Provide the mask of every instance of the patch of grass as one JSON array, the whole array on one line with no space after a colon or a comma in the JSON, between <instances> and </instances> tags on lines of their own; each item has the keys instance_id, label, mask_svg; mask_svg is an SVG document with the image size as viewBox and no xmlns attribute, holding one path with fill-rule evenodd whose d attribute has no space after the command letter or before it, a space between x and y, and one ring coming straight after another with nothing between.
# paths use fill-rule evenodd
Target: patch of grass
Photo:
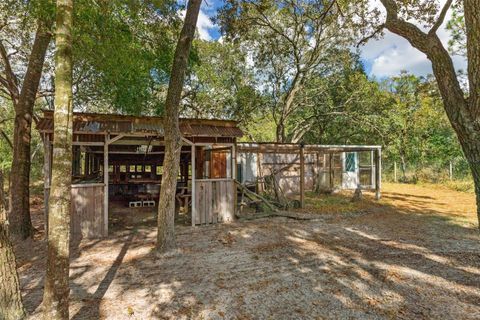
<instances>
[{"instance_id":1,"label":"patch of grass","mask_svg":"<svg viewBox=\"0 0 480 320\"><path fill-rule=\"evenodd\" d=\"M473 180L468 179L470 180L451 180L444 182L444 185L448 188L452 190L463 192L474 193L474 184Z\"/></svg>"},{"instance_id":2,"label":"patch of grass","mask_svg":"<svg viewBox=\"0 0 480 320\"><path fill-rule=\"evenodd\" d=\"M322 213L348 213L359 210L361 205L358 203L351 202L351 197L347 196L344 194L325 194L319 195L313 192L306 192L305 197L306 195L305 203L306 205L304 210L309 212Z\"/></svg>"}]
</instances>

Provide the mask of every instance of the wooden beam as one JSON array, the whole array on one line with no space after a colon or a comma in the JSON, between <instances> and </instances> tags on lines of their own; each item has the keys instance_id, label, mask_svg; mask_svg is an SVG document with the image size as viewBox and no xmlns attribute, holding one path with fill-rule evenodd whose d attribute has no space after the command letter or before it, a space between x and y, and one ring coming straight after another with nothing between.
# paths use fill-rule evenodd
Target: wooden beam
<instances>
[{"instance_id":1,"label":"wooden beam","mask_svg":"<svg viewBox=\"0 0 480 320\"><path fill-rule=\"evenodd\" d=\"M110 149L109 154L121 154L134 155L138 155L145 156L145 152L127 151L111 151ZM163 151L156 151L154 152L148 152L147 155L164 154L166 153ZM98 151L92 151L88 153L95 154L103 154L103 151ZM184 154L190 153L190 151L186 150L182 150L181 153Z\"/></svg>"},{"instance_id":2,"label":"wooden beam","mask_svg":"<svg viewBox=\"0 0 480 320\"><path fill-rule=\"evenodd\" d=\"M231 148L231 178L233 179L237 179L237 160L236 145L234 144Z\"/></svg>"},{"instance_id":3,"label":"wooden beam","mask_svg":"<svg viewBox=\"0 0 480 320\"><path fill-rule=\"evenodd\" d=\"M375 197L378 201L381 197L381 149L377 149L375 153Z\"/></svg>"},{"instance_id":4,"label":"wooden beam","mask_svg":"<svg viewBox=\"0 0 480 320\"><path fill-rule=\"evenodd\" d=\"M184 137L183 137L180 139L188 145L192 146L193 144L193 142L189 140Z\"/></svg>"},{"instance_id":5,"label":"wooden beam","mask_svg":"<svg viewBox=\"0 0 480 320\"><path fill-rule=\"evenodd\" d=\"M334 184L334 179L333 162L333 153L330 152L329 155L329 181L330 189L333 190Z\"/></svg>"},{"instance_id":6,"label":"wooden beam","mask_svg":"<svg viewBox=\"0 0 480 320\"><path fill-rule=\"evenodd\" d=\"M51 160L51 146L49 138L49 135L45 135L44 142L44 164L43 168L44 182L44 213L45 235L49 234L48 233L48 218L49 206L50 184Z\"/></svg>"},{"instance_id":7,"label":"wooden beam","mask_svg":"<svg viewBox=\"0 0 480 320\"><path fill-rule=\"evenodd\" d=\"M263 162L263 153L257 151L257 169L258 173L257 177L258 185L257 193L263 193L264 191L264 186L262 162Z\"/></svg>"},{"instance_id":8,"label":"wooden beam","mask_svg":"<svg viewBox=\"0 0 480 320\"><path fill-rule=\"evenodd\" d=\"M108 219L109 215L108 213L109 205L108 201L109 199L109 170L108 151L108 147L109 135L105 135L104 154L104 237L108 236Z\"/></svg>"},{"instance_id":9,"label":"wooden beam","mask_svg":"<svg viewBox=\"0 0 480 320\"><path fill-rule=\"evenodd\" d=\"M231 174L233 181L237 181L237 159L236 146L236 142L232 147L231 151L232 163ZM233 213L232 219L235 219L236 215L237 203L238 202L236 189L234 186L233 191L233 203L234 201L233 208Z\"/></svg>"},{"instance_id":10,"label":"wooden beam","mask_svg":"<svg viewBox=\"0 0 480 320\"><path fill-rule=\"evenodd\" d=\"M370 167L371 171L370 176L370 182L371 188L373 188L375 184L375 152L373 149L370 153Z\"/></svg>"},{"instance_id":11,"label":"wooden beam","mask_svg":"<svg viewBox=\"0 0 480 320\"><path fill-rule=\"evenodd\" d=\"M102 142L87 142L76 141L72 142L72 145L77 146L102 146L106 143Z\"/></svg>"},{"instance_id":12,"label":"wooden beam","mask_svg":"<svg viewBox=\"0 0 480 320\"><path fill-rule=\"evenodd\" d=\"M106 140L106 143L109 144L113 143L123 138L124 136L125 138L125 134L120 134L111 139Z\"/></svg>"},{"instance_id":13,"label":"wooden beam","mask_svg":"<svg viewBox=\"0 0 480 320\"><path fill-rule=\"evenodd\" d=\"M274 153L298 153L298 144L284 143L285 144L275 143L238 143L238 150L241 152L251 152ZM313 152L353 152L375 150L381 148L381 146L373 145L305 145L304 148L306 153Z\"/></svg>"},{"instance_id":14,"label":"wooden beam","mask_svg":"<svg viewBox=\"0 0 480 320\"><path fill-rule=\"evenodd\" d=\"M191 214L192 226L195 226L196 212L196 207L195 203L196 199L196 159L196 155L195 144L192 144L191 147Z\"/></svg>"},{"instance_id":15,"label":"wooden beam","mask_svg":"<svg viewBox=\"0 0 480 320\"><path fill-rule=\"evenodd\" d=\"M300 158L300 207L304 209L305 202L304 204L305 192L305 168L304 149L303 145L301 145L299 154Z\"/></svg>"},{"instance_id":16,"label":"wooden beam","mask_svg":"<svg viewBox=\"0 0 480 320\"><path fill-rule=\"evenodd\" d=\"M163 146L166 144L162 141L154 140L146 139L148 138L142 139L128 139L124 137L124 138L119 140L115 140L115 141L108 144L115 145L128 145L126 146L133 145L137 146L140 145Z\"/></svg>"}]
</instances>

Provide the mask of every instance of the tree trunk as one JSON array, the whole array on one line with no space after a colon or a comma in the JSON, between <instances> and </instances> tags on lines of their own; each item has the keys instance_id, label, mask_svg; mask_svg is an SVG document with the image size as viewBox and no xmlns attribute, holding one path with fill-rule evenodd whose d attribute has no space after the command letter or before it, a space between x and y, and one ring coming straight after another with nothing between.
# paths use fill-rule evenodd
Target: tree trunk
<instances>
[{"instance_id":1,"label":"tree trunk","mask_svg":"<svg viewBox=\"0 0 480 320\"><path fill-rule=\"evenodd\" d=\"M466 27L467 39L468 74L470 91L469 100L469 106L475 125L469 127L476 130L470 137L470 141L463 148L470 165L475 185L478 223L478 227L480 230L480 18L480 7L477 0L464 0L465 23Z\"/></svg>"},{"instance_id":2,"label":"tree trunk","mask_svg":"<svg viewBox=\"0 0 480 320\"><path fill-rule=\"evenodd\" d=\"M286 142L285 129L284 118L280 119L276 126L276 139L278 143L282 143Z\"/></svg>"},{"instance_id":3,"label":"tree trunk","mask_svg":"<svg viewBox=\"0 0 480 320\"><path fill-rule=\"evenodd\" d=\"M13 157L11 175L16 179L12 179L10 190L10 204L9 213L10 231L13 237L24 239L33 235L33 228L30 217L29 194L30 154L31 132L31 127L33 115L33 109L41 76L46 54L51 38L50 29L53 23L40 21L38 26L27 69L18 101L14 103L15 111L15 115L13 145Z\"/></svg>"},{"instance_id":4,"label":"tree trunk","mask_svg":"<svg viewBox=\"0 0 480 320\"><path fill-rule=\"evenodd\" d=\"M157 251L162 252L166 252L175 246L174 220L175 212L175 196L181 149L182 142L178 119L181 96L192 41L194 37L198 15L200 10L201 0L190 0L188 3L184 24L180 34L175 53L166 101L164 119L165 141L165 150L164 167L161 186L158 213Z\"/></svg>"},{"instance_id":5,"label":"tree trunk","mask_svg":"<svg viewBox=\"0 0 480 320\"><path fill-rule=\"evenodd\" d=\"M72 84L72 50L73 0L57 0L56 13L56 22L55 91L54 129L52 175L49 203L47 267L46 273L43 305L45 319L69 319L69 255L71 188L72 152L73 103Z\"/></svg>"},{"instance_id":6,"label":"tree trunk","mask_svg":"<svg viewBox=\"0 0 480 320\"><path fill-rule=\"evenodd\" d=\"M475 137L473 141L471 136L476 137L480 136L480 131L469 137L462 134L457 134L464 153L468 161L471 171L474 182L475 192L476 196L477 212L477 216L479 223L479 230L480 228L480 139L476 138Z\"/></svg>"},{"instance_id":7,"label":"tree trunk","mask_svg":"<svg viewBox=\"0 0 480 320\"><path fill-rule=\"evenodd\" d=\"M0 319L11 320L16 320L26 318L26 313L22 301L15 258L12 244L9 237L8 223L6 219L6 211L3 190L3 173L0 169L0 281L1 285L0 294Z\"/></svg>"},{"instance_id":8,"label":"tree trunk","mask_svg":"<svg viewBox=\"0 0 480 320\"><path fill-rule=\"evenodd\" d=\"M7 206L7 200L4 187L5 185L5 179L3 170L0 167L0 209L3 208L6 212ZM5 218L6 220L6 217Z\"/></svg>"},{"instance_id":9,"label":"tree trunk","mask_svg":"<svg viewBox=\"0 0 480 320\"><path fill-rule=\"evenodd\" d=\"M406 170L406 163L405 159L404 152L401 152L400 155L401 168L402 174L402 182L406 182L407 181Z\"/></svg>"}]
</instances>

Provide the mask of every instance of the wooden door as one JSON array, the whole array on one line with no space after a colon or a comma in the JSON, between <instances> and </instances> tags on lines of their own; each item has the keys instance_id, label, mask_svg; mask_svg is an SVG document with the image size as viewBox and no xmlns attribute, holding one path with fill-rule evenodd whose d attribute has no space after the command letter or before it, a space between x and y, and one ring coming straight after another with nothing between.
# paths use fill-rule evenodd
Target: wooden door
<instances>
[{"instance_id":1,"label":"wooden door","mask_svg":"<svg viewBox=\"0 0 480 320\"><path fill-rule=\"evenodd\" d=\"M214 179L217 178L226 178L227 176L227 152L224 151L218 152L213 151L211 155L211 173L210 178Z\"/></svg>"}]
</instances>

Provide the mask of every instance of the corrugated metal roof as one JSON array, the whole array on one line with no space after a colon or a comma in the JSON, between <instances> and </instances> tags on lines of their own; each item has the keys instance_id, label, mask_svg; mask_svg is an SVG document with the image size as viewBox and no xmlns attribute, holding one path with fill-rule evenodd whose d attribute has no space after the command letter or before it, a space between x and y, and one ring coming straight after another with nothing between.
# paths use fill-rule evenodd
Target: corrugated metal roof
<instances>
[{"instance_id":1,"label":"corrugated metal roof","mask_svg":"<svg viewBox=\"0 0 480 320\"><path fill-rule=\"evenodd\" d=\"M79 134L96 134L111 133L115 134L124 133L146 133L160 135L164 135L163 119L158 117L141 117L114 115L76 113L74 116L74 133ZM243 136L242 130L236 126L236 123L232 121L218 120L184 119L180 119L180 130L183 136L189 136L193 137L197 136L210 137L239 137ZM37 129L42 132L53 132L53 113L50 111L44 111L44 117L37 123Z\"/></svg>"},{"instance_id":2,"label":"corrugated metal roof","mask_svg":"<svg viewBox=\"0 0 480 320\"><path fill-rule=\"evenodd\" d=\"M140 123L133 122L132 125L132 131L135 132L145 132L149 133L153 132L163 136L164 133L164 129L162 124L158 123L146 123L138 122Z\"/></svg>"}]
</instances>

